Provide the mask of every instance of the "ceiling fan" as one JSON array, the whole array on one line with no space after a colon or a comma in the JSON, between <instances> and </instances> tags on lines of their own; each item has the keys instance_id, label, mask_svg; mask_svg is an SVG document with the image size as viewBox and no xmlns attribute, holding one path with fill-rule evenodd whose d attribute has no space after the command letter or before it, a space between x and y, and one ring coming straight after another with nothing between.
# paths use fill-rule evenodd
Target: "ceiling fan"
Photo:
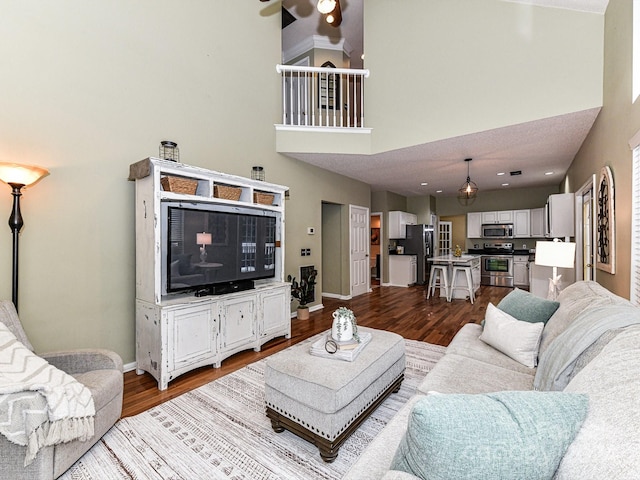
<instances>
[{"instance_id":1,"label":"ceiling fan","mask_svg":"<svg viewBox=\"0 0 640 480\"><path fill-rule=\"evenodd\" d=\"M324 16L326 21L333 27L337 27L341 24L342 20L342 13L340 4L340 0L318 0L317 5L317 10ZM259 0L262 2L266 2L271 0Z\"/></svg>"}]
</instances>

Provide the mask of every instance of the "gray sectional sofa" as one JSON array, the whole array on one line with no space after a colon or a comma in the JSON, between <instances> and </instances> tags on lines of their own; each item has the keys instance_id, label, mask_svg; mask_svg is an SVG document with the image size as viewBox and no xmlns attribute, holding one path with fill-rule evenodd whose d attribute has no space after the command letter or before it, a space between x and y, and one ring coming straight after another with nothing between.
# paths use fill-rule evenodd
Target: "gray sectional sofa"
<instances>
[{"instance_id":1,"label":"gray sectional sofa","mask_svg":"<svg viewBox=\"0 0 640 480\"><path fill-rule=\"evenodd\" d=\"M573 479L640 479L640 309L594 282L573 283L561 293L555 311L544 325L538 345L538 367L528 367L504 354L482 340L483 325L466 324L450 343L444 356L426 377L417 392L367 448L345 477L349 480L360 479L409 480L437 477L436 469L427 468L426 476L417 477L406 471L397 470L398 458L409 439L418 404L422 408L432 399L457 397L471 405L479 398L491 397L496 392L518 395L523 391L530 399L545 393L532 390L553 391L554 399L586 399L588 407L565 442L553 465L550 476L536 478ZM455 440L469 443L464 456L456 457L462 463L495 454L485 447L495 436L491 415L482 414L481 418L487 427L475 430L467 429ZM528 293L514 290L502 302L512 302L515 295L527 300ZM555 429L546 435L552 440L560 436L560 426ZM537 307L526 303L520 311L526 315ZM522 445L518 442L509 443L509 456ZM501 478L489 474L464 477L459 474L459 478ZM418 455L412 461L423 462L439 460ZM527 478L526 474L517 473L502 478ZM537 428L535 415L531 424Z\"/></svg>"}]
</instances>

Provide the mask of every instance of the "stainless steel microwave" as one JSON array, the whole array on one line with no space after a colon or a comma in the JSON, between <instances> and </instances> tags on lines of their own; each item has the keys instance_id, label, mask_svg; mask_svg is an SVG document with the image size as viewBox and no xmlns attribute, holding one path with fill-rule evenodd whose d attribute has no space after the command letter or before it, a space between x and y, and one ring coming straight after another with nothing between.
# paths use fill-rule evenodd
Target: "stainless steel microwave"
<instances>
[{"instance_id":1,"label":"stainless steel microwave","mask_svg":"<svg viewBox=\"0 0 640 480\"><path fill-rule=\"evenodd\" d=\"M513 238L513 224L482 224L482 238Z\"/></svg>"}]
</instances>

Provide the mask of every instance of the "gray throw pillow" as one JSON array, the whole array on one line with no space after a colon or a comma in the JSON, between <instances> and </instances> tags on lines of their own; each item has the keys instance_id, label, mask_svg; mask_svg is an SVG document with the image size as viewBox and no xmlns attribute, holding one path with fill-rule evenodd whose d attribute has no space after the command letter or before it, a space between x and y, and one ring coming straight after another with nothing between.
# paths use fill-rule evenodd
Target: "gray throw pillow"
<instances>
[{"instance_id":1,"label":"gray throw pillow","mask_svg":"<svg viewBox=\"0 0 640 480\"><path fill-rule=\"evenodd\" d=\"M424 480L435 480L476 478L486 480L509 480L551 479L569 446L580 429L588 410L588 395L558 392L512 391L478 395L466 394L432 394L416 402L410 415L407 430L396 452L391 469L410 473Z\"/></svg>"},{"instance_id":2,"label":"gray throw pillow","mask_svg":"<svg viewBox=\"0 0 640 480\"><path fill-rule=\"evenodd\" d=\"M526 291L516 288L500 301L497 306L501 310L507 313L518 320L534 323L542 322L546 323L559 307L559 302L549 300L538 297Z\"/></svg>"}]
</instances>

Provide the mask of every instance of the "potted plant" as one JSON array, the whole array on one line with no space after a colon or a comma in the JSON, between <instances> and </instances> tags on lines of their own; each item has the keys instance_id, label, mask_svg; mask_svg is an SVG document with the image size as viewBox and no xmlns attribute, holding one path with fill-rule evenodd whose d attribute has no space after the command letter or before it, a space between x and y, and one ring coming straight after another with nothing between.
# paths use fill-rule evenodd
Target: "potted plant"
<instances>
[{"instance_id":1,"label":"potted plant","mask_svg":"<svg viewBox=\"0 0 640 480\"><path fill-rule=\"evenodd\" d=\"M308 302L313 300L312 295L313 290L316 283L317 270L313 270L306 279L301 279L299 283L295 278L288 274L287 281L291 283L291 294L292 298L298 300L297 315L297 319L305 320L309 318L309 309L307 305Z\"/></svg>"}]
</instances>

